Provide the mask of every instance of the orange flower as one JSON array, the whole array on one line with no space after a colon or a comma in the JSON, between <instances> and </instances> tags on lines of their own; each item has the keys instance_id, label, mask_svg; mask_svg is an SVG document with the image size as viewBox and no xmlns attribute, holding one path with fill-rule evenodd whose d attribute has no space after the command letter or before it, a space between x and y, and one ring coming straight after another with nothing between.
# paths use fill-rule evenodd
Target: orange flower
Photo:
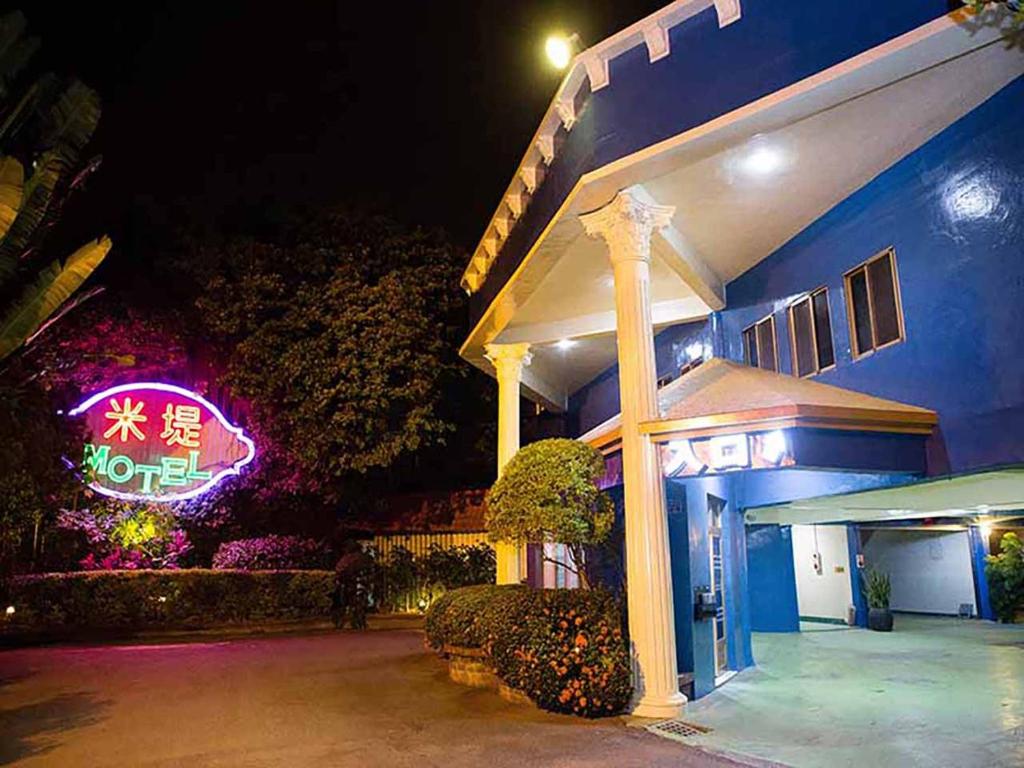
<instances>
[{"instance_id":1,"label":"orange flower","mask_svg":"<svg viewBox=\"0 0 1024 768\"><path fill-rule=\"evenodd\" d=\"M587 638L583 633L579 633L575 640L575 645L578 647L587 647Z\"/></svg>"}]
</instances>

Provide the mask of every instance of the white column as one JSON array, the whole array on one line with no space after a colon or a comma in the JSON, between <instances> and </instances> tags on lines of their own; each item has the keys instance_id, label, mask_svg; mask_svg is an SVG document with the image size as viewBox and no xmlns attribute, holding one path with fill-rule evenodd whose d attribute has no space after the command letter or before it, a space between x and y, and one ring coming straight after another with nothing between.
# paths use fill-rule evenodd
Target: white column
<instances>
[{"instance_id":1,"label":"white column","mask_svg":"<svg viewBox=\"0 0 1024 768\"><path fill-rule=\"evenodd\" d=\"M642 203L626 190L600 210L580 217L587 234L605 239L614 273L621 414L629 628L634 660L634 715L661 718L678 716L686 699L679 691L674 626L674 613L665 496L659 457L650 437L639 433L639 423L658 418L650 287L650 248L652 232L669 224L674 208Z\"/></svg>"},{"instance_id":2,"label":"white column","mask_svg":"<svg viewBox=\"0 0 1024 768\"><path fill-rule=\"evenodd\" d=\"M510 344L488 344L485 348L487 357L495 367L498 381L498 411L497 466L499 475L520 447L520 386L522 367L530 363L529 344L524 343ZM498 584L517 584L526 578L525 547L498 542L496 546L497 566L496 580Z\"/></svg>"}]
</instances>

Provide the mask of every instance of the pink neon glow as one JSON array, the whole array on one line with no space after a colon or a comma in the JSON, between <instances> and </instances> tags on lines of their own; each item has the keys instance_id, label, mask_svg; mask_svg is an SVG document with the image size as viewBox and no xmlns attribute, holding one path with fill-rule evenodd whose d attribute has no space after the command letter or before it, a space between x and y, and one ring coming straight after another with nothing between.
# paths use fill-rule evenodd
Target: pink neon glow
<instances>
[{"instance_id":1,"label":"pink neon glow","mask_svg":"<svg viewBox=\"0 0 1024 768\"><path fill-rule=\"evenodd\" d=\"M144 382L114 386L93 395L70 411L68 415L72 417L82 414L98 402L121 393L143 391L158 391L176 394L199 403L209 410L224 428L228 432L234 435L247 449L247 455L229 467L222 470L200 486L185 492L163 495L151 495L121 492L102 487L97 483L91 483L90 487L100 494L124 500L143 500L165 502L185 500L194 498L208 491L226 477L239 474L242 468L251 462L255 456L255 446L253 441L245 435L241 427L233 426L218 408L212 403L196 393L175 385L156 382Z\"/></svg>"}]
</instances>

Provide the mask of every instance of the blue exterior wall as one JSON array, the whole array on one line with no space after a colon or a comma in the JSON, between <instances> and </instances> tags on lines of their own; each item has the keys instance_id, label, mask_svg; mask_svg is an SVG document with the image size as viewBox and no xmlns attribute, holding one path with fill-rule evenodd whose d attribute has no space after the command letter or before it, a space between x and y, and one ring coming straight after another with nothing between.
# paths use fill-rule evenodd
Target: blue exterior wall
<instances>
[{"instance_id":1,"label":"blue exterior wall","mask_svg":"<svg viewBox=\"0 0 1024 768\"><path fill-rule=\"evenodd\" d=\"M620 409L618 382L618 365L603 372L596 378L571 396L568 409L570 434L580 435L619 413ZM682 365L688 362L687 349L695 344L707 348L710 352L713 348L710 325L707 321L680 324L666 329L655 335L655 360L657 376L660 377L676 373Z\"/></svg>"},{"instance_id":2,"label":"blue exterior wall","mask_svg":"<svg viewBox=\"0 0 1024 768\"><path fill-rule=\"evenodd\" d=\"M701 697L714 689L715 678L713 625L710 619L695 621L693 607L693 590L711 583L709 536L708 494L726 501L722 519L722 544L725 586L726 625L729 669L739 670L753 664L750 630L751 613L748 599L746 539L742 515L733 501L732 485L728 475L666 481L666 495L669 508L669 529L672 563L678 664L680 672L693 672L695 697Z\"/></svg>"},{"instance_id":3,"label":"blue exterior wall","mask_svg":"<svg viewBox=\"0 0 1024 768\"><path fill-rule=\"evenodd\" d=\"M794 559L790 526L768 525L748 525L746 532L747 564L747 577L750 584L756 585L756 600L753 592L750 600L751 630L761 632L790 632L799 631L799 613L797 596Z\"/></svg>"},{"instance_id":4,"label":"blue exterior wall","mask_svg":"<svg viewBox=\"0 0 1024 768\"><path fill-rule=\"evenodd\" d=\"M728 307L722 314L724 348L729 358L742 360L741 330L770 311L775 312L781 371L792 372L789 330L785 307L791 296L825 285L829 290L836 367L817 376L819 381L931 408L939 412L940 424L929 459L930 475L1024 462L1024 357L1019 354L1024 317L1024 158L1019 133L1024 117L1024 79L1017 80L817 220L768 258L727 286ZM907 340L852 361L843 279L846 271L891 245L895 248ZM964 195L977 204L962 210Z\"/></svg>"},{"instance_id":5,"label":"blue exterior wall","mask_svg":"<svg viewBox=\"0 0 1024 768\"><path fill-rule=\"evenodd\" d=\"M985 572L986 558L990 553L988 537L983 532L979 526L969 526L968 533L971 556L972 567L975 585L975 592L977 611L980 618L988 620L995 620L996 616L991 601L988 582Z\"/></svg>"},{"instance_id":6,"label":"blue exterior wall","mask_svg":"<svg viewBox=\"0 0 1024 768\"><path fill-rule=\"evenodd\" d=\"M851 3L834 0L810 4L799 0L742 0L742 19L720 30L712 7L670 31L671 55L651 65L643 44L610 61L611 84L587 97L572 132L556 135L557 154L525 212L511 231L483 286L470 299L471 322L479 319L582 175L652 144L702 124L901 35L949 12L948 0L902 0L896 3Z\"/></svg>"}]
</instances>

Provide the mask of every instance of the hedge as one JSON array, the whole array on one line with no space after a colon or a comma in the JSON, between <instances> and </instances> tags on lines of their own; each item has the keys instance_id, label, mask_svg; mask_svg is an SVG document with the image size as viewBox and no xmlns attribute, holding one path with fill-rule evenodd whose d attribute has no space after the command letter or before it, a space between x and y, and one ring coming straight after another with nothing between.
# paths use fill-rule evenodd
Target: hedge
<instances>
[{"instance_id":1,"label":"hedge","mask_svg":"<svg viewBox=\"0 0 1024 768\"><path fill-rule=\"evenodd\" d=\"M549 590L517 585L507 586L482 585L450 591L433 603L426 617L427 644L442 652L448 646L480 648L487 652L499 677L507 684L527 694L541 709L589 717L614 715L626 709L632 693L628 647L622 629L620 604L608 593L597 590Z\"/></svg>"},{"instance_id":2,"label":"hedge","mask_svg":"<svg viewBox=\"0 0 1024 768\"><path fill-rule=\"evenodd\" d=\"M16 612L0 624L8 632L69 632L154 629L193 629L250 623L330 619L335 575L330 571L239 571L191 569L183 570L98 571L17 576L11 584L8 600Z\"/></svg>"}]
</instances>

